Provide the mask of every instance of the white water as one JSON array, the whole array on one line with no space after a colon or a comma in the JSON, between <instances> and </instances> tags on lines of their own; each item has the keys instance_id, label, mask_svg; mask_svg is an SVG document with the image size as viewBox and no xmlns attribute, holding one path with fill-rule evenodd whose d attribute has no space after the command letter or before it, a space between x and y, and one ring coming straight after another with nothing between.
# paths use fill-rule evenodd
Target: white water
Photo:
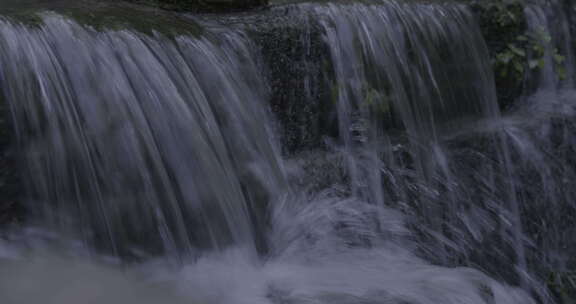
<instances>
[{"instance_id":1,"label":"white water","mask_svg":"<svg viewBox=\"0 0 576 304\"><path fill-rule=\"evenodd\" d=\"M199 303L213 304L340 303L386 304L489 303L533 303L525 292L498 282L476 270L468 268L448 268L431 265L413 256L404 238L407 232L398 213L392 210L379 210L384 217L380 220L387 225L388 239L369 249L349 247L350 236L334 228L335 221L348 224L353 233L370 232L370 227L363 227L374 210L364 210L365 203L348 200L316 199L313 204L292 210L279 208L271 238L279 244L272 255L263 259L255 258L250 249L230 248L221 252L207 254L195 260L176 265L161 259L138 265L121 267L109 262L96 263L93 258L74 252L56 254L47 250L45 237L31 249L14 248L6 245L2 247L0 263L3 271L0 280L0 293L5 304L25 303L67 304L78 303Z\"/></svg>"}]
</instances>

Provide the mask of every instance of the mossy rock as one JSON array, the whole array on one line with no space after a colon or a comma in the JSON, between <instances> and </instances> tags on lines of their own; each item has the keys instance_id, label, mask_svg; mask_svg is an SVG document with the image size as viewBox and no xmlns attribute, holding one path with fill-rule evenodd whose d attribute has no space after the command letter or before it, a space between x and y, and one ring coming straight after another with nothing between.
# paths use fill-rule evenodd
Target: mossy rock
<instances>
[{"instance_id":1,"label":"mossy rock","mask_svg":"<svg viewBox=\"0 0 576 304\"><path fill-rule=\"evenodd\" d=\"M264 6L268 4L268 0L125 0L132 2L151 6L169 10L196 12L222 12L244 10Z\"/></svg>"},{"instance_id":2,"label":"mossy rock","mask_svg":"<svg viewBox=\"0 0 576 304\"><path fill-rule=\"evenodd\" d=\"M54 13L68 17L81 24L100 31L107 30L119 30L128 29L147 34L159 33L169 37L177 35L190 35L197 36L203 34L203 29L191 19L173 12L153 8L143 5L134 4L124 1L98 0L55 0L47 2L35 0L25 0L17 4L0 7L0 16L6 18L32 26L43 24L43 14Z\"/></svg>"}]
</instances>

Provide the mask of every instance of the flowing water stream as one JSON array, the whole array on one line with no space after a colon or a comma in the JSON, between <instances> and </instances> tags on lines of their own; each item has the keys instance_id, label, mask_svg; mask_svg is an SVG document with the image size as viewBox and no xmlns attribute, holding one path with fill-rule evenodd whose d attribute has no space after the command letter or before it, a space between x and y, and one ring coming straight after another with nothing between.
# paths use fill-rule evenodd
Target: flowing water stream
<instances>
[{"instance_id":1,"label":"flowing water stream","mask_svg":"<svg viewBox=\"0 0 576 304\"><path fill-rule=\"evenodd\" d=\"M515 107L500 113L487 49L474 15L463 5L387 1L343 3L305 3L273 7L268 13L305 28L304 45L322 44L324 61L309 60L312 49L305 47L302 61L311 73L304 81L307 94L295 94L297 78L281 94L307 97L297 102L311 105L320 74L328 85L328 110L313 115L336 126L333 130L300 128L298 132L317 132L321 139L316 148L290 153L283 148L282 116L270 106L279 94L265 49L277 41L262 41L250 14L231 17L189 16L203 31L195 34L144 33L131 29L98 29L56 12L41 12L39 24L28 24L9 17L0 18L0 93L10 107L17 140L28 217L25 227L8 234L0 248L0 293L3 303L197 303L201 304L440 303L555 303L546 286L547 271L564 272L574 268L576 203L576 99L573 49L567 14L557 15L552 4L526 7L527 26L534 32L542 29L551 34L545 69L533 74L536 90L526 93ZM566 53L564 62L555 62L554 45ZM557 76L561 63L565 76Z\"/></svg>"}]
</instances>

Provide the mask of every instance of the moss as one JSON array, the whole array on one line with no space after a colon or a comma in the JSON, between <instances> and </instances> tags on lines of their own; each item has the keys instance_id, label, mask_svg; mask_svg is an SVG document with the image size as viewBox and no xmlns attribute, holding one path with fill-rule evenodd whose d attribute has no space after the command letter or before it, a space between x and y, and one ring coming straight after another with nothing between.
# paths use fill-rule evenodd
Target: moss
<instances>
[{"instance_id":1,"label":"moss","mask_svg":"<svg viewBox=\"0 0 576 304\"><path fill-rule=\"evenodd\" d=\"M99 30L116 30L129 29L138 31L147 34L158 32L167 36L171 36L184 34L196 36L202 34L203 30L200 26L190 20L177 15L166 12L156 12L143 9L140 7L135 7L128 5L116 5L102 5L96 9L88 10L81 8L74 8L63 10L61 13L73 19L82 24L90 26Z\"/></svg>"},{"instance_id":2,"label":"moss","mask_svg":"<svg viewBox=\"0 0 576 304\"><path fill-rule=\"evenodd\" d=\"M99 30L113 30L132 29L147 34L158 32L168 36L183 34L201 35L203 31L201 27L189 19L183 16L166 11L154 9L144 6L132 4L125 2L86 0L73 1L69 0L57 0L47 4L34 2L6 8L0 10L0 15L32 26L42 24L41 15L48 11L70 17L81 24L89 26Z\"/></svg>"},{"instance_id":3,"label":"moss","mask_svg":"<svg viewBox=\"0 0 576 304\"><path fill-rule=\"evenodd\" d=\"M125 0L132 2L160 8L168 10L198 12L223 12L243 10L263 6L268 4L268 0Z\"/></svg>"},{"instance_id":4,"label":"moss","mask_svg":"<svg viewBox=\"0 0 576 304\"><path fill-rule=\"evenodd\" d=\"M24 8L42 7L43 8L61 8L85 5L87 2L92 7L97 7L101 4L109 5L114 4L131 3L157 9L177 11L202 12L221 12L243 10L266 5L269 0L116 0L118 1L110 0L35 0L3 0L0 8L0 12L20 10Z\"/></svg>"}]
</instances>

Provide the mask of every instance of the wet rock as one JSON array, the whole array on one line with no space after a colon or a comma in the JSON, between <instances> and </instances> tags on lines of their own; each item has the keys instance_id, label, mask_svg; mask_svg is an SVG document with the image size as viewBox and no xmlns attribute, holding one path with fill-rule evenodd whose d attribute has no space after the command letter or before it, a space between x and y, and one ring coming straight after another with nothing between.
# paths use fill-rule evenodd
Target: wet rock
<instances>
[{"instance_id":1,"label":"wet rock","mask_svg":"<svg viewBox=\"0 0 576 304\"><path fill-rule=\"evenodd\" d=\"M263 6L267 4L268 0L159 0L155 1L147 0L125 0L128 1L158 7L164 9L180 11L203 12L217 12L234 11L254 8Z\"/></svg>"}]
</instances>

